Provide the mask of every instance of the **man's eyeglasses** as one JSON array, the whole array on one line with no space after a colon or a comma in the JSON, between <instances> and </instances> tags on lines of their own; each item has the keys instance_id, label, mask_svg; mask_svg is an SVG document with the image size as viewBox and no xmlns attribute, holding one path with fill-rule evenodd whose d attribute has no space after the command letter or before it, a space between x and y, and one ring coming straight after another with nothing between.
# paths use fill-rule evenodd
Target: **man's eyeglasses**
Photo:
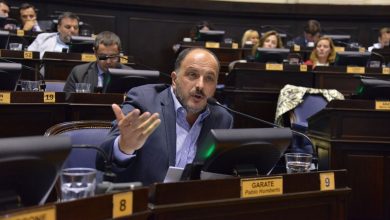
<instances>
[{"instance_id":1,"label":"man's eyeglasses","mask_svg":"<svg viewBox=\"0 0 390 220\"><path fill-rule=\"evenodd\" d=\"M113 60L117 60L121 57L120 56L119 54L111 55L106 55L102 54L104 55L97 55L99 61L100 60L109 60L107 59Z\"/></svg>"}]
</instances>

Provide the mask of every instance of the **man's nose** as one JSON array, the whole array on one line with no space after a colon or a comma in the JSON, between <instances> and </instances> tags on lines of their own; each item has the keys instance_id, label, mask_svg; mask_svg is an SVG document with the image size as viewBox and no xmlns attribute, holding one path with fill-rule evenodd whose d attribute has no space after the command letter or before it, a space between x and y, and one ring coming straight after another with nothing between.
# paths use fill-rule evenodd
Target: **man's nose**
<instances>
[{"instance_id":1,"label":"man's nose","mask_svg":"<svg viewBox=\"0 0 390 220\"><path fill-rule=\"evenodd\" d=\"M196 83L196 87L199 88L203 88L204 86L204 77L202 76L200 77L199 77Z\"/></svg>"}]
</instances>

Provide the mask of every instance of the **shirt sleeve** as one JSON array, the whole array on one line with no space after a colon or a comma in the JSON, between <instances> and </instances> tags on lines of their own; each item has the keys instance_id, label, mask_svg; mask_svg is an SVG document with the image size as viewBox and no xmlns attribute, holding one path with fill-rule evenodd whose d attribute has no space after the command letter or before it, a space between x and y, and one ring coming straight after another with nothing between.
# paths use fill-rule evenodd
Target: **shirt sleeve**
<instances>
[{"instance_id":1,"label":"shirt sleeve","mask_svg":"<svg viewBox=\"0 0 390 220\"><path fill-rule=\"evenodd\" d=\"M115 159L116 160L120 162L125 162L130 159L135 157L136 155L135 156L134 152L131 154L126 154L121 151L119 147L119 143L118 143L120 136L117 136L114 142L113 149L113 155Z\"/></svg>"}]
</instances>

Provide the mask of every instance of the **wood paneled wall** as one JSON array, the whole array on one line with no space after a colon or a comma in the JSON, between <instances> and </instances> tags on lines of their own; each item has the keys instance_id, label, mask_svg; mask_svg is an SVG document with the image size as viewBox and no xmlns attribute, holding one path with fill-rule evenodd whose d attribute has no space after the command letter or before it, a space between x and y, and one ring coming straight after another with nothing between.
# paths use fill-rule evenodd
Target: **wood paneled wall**
<instances>
[{"instance_id":1,"label":"wood paneled wall","mask_svg":"<svg viewBox=\"0 0 390 220\"><path fill-rule=\"evenodd\" d=\"M84 0L80 1L70 0L30 0L39 10L39 18L44 19L55 11L72 11L80 15L83 21L93 26L95 33L105 30L113 31L119 35L123 42L123 49L125 54L133 55L139 63L159 70L169 74L172 69L175 56L171 47L184 37L188 36L189 31L198 21L207 20L214 24L219 29L227 30L226 36L239 42L244 31L250 28L265 31L272 29L283 30L290 36L297 36L303 32L302 27L307 19L316 19L321 22L324 32L331 34L351 34L354 41L360 42L364 46L370 46L377 38L377 32L380 27L389 26L390 16L390 6L358 6L336 5L274 4L244 3L226 2L171 0L158 1L152 0ZM18 6L25 1L14 0L8 2L13 6Z\"/></svg>"}]
</instances>

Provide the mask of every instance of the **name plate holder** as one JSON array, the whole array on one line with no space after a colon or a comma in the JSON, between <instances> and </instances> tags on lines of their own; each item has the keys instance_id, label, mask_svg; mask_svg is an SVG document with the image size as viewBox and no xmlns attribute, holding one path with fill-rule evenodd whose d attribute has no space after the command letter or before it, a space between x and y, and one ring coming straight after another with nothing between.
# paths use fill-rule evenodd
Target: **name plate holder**
<instances>
[{"instance_id":1,"label":"name plate holder","mask_svg":"<svg viewBox=\"0 0 390 220\"><path fill-rule=\"evenodd\" d=\"M375 110L390 111L390 101L384 101L376 100L375 103Z\"/></svg>"},{"instance_id":2,"label":"name plate holder","mask_svg":"<svg viewBox=\"0 0 390 220\"><path fill-rule=\"evenodd\" d=\"M281 176L276 176L274 177L270 177L241 179L241 198L246 198L257 197L273 195L279 195L283 194L283 177Z\"/></svg>"},{"instance_id":3,"label":"name plate holder","mask_svg":"<svg viewBox=\"0 0 390 220\"><path fill-rule=\"evenodd\" d=\"M0 104L22 103L49 103L47 104L54 103L64 103L65 101L65 93L61 92L24 92L19 91L15 92L0 92Z\"/></svg>"}]
</instances>

